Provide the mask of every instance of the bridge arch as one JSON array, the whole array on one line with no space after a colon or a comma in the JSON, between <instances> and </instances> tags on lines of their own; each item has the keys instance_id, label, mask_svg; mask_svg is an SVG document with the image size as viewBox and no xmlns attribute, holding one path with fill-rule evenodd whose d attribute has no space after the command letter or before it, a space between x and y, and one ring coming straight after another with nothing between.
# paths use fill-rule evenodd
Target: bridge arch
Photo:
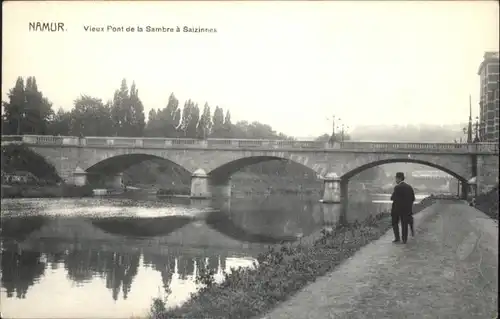
<instances>
[{"instance_id":1,"label":"bridge arch","mask_svg":"<svg viewBox=\"0 0 500 319\"><path fill-rule=\"evenodd\" d=\"M124 182L122 173L132 166L148 160L157 163L166 163L170 164L168 170L170 176L175 176L179 177L181 181L181 185L186 185L189 181L191 174L191 172L181 165L169 159L157 155L137 153L131 154L122 154L108 157L97 162L86 168L86 183L93 185L102 185L120 188ZM146 174L150 177L148 183L153 181L154 175Z\"/></svg>"},{"instance_id":2,"label":"bridge arch","mask_svg":"<svg viewBox=\"0 0 500 319\"><path fill-rule=\"evenodd\" d=\"M316 174L322 174L327 170L318 165L313 165L313 167L307 165L307 158L304 160L302 157L297 159L283 155L265 154L257 154L259 155L244 156L240 158L230 160L213 168L210 170L208 170L208 175L212 178L216 180L224 181L228 179L233 174L237 172L243 168L251 165L269 161L285 161L293 163L306 168Z\"/></svg>"},{"instance_id":3,"label":"bridge arch","mask_svg":"<svg viewBox=\"0 0 500 319\"><path fill-rule=\"evenodd\" d=\"M461 182L467 183L467 177L460 174L450 169L438 164L428 161L420 159L412 158L391 158L385 159L377 160L361 165L345 173L340 177L342 181L346 182L350 180L354 176L360 173L365 170L378 166L385 164L396 163L409 163L420 164L435 168L448 174L459 180Z\"/></svg>"},{"instance_id":4,"label":"bridge arch","mask_svg":"<svg viewBox=\"0 0 500 319\"><path fill-rule=\"evenodd\" d=\"M89 167L85 169L86 172L91 173L103 173L116 174L122 172L133 165L138 164L144 161L149 160L155 160L164 161L172 164L176 167L180 168L188 174L192 173L188 169L170 159L154 155L148 154L137 153L133 154L123 154L107 157L95 163Z\"/></svg>"}]
</instances>

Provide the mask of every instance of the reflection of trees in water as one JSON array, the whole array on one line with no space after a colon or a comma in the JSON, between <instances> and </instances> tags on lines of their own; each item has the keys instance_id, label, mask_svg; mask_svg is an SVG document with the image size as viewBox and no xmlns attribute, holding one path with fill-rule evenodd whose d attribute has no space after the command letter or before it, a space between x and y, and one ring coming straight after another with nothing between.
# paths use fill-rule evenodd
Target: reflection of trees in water
<instances>
[{"instance_id":1,"label":"reflection of trees in water","mask_svg":"<svg viewBox=\"0 0 500 319\"><path fill-rule=\"evenodd\" d=\"M57 269L59 264L64 263L64 260L66 255L63 253L52 253L47 255L47 261L50 265L53 270Z\"/></svg>"},{"instance_id":2,"label":"reflection of trees in water","mask_svg":"<svg viewBox=\"0 0 500 319\"><path fill-rule=\"evenodd\" d=\"M7 293L8 298L12 298L16 292L16 298L25 298L29 287L36 281L44 275L45 263L41 262L40 259L41 253L28 251L15 252L13 251L2 251L1 266L1 274L2 272L1 282Z\"/></svg>"},{"instance_id":3,"label":"reflection of trees in water","mask_svg":"<svg viewBox=\"0 0 500 319\"><path fill-rule=\"evenodd\" d=\"M92 251L88 250L84 251L76 250L78 251L72 251L66 256L65 265L67 272L68 277L72 280L78 283L83 282L90 281L93 276L93 271L90 266L93 263L89 260L93 257L92 255Z\"/></svg>"},{"instance_id":4,"label":"reflection of trees in water","mask_svg":"<svg viewBox=\"0 0 500 319\"><path fill-rule=\"evenodd\" d=\"M121 288L123 295L126 300L134 278L137 274L140 257L140 253L126 254L111 252L99 252L92 250L71 251L65 258L65 268L67 271L69 279L79 283L91 280L93 276L97 275L105 279L106 283L106 288L112 291L113 300L117 300Z\"/></svg>"},{"instance_id":5,"label":"reflection of trees in water","mask_svg":"<svg viewBox=\"0 0 500 319\"><path fill-rule=\"evenodd\" d=\"M195 274L198 273L201 266L207 264L210 269L216 272L220 267L225 268L225 256L214 255L206 257L207 256L201 256L191 257L185 256L145 254L143 257L144 264L151 267L155 270L160 272L162 277L163 289L167 292L170 285L177 266L177 274L181 280L186 280L190 277L194 277Z\"/></svg>"},{"instance_id":6,"label":"reflection of trees in water","mask_svg":"<svg viewBox=\"0 0 500 319\"><path fill-rule=\"evenodd\" d=\"M127 300L128 293L130 292L133 279L136 276L138 268L140 256L139 254L131 255L124 255L116 253L110 253L106 259L106 268L104 274L106 281L106 288L111 289L114 301L118 299L118 295L121 287L123 292L123 298Z\"/></svg>"},{"instance_id":7,"label":"reflection of trees in water","mask_svg":"<svg viewBox=\"0 0 500 319\"><path fill-rule=\"evenodd\" d=\"M175 269L175 256L169 255L163 255L143 254L143 261L144 265L148 265L161 274L163 287L164 291L167 292L170 285L172 278L173 273L174 275Z\"/></svg>"},{"instance_id":8,"label":"reflection of trees in water","mask_svg":"<svg viewBox=\"0 0 500 319\"><path fill-rule=\"evenodd\" d=\"M46 259L52 266L63 263L69 280L79 283L90 281L93 277L98 276L105 279L106 288L111 290L113 300L118 300L121 290L123 294L123 299L127 299L134 279L138 272L140 253L127 254L89 250L80 250L67 253L48 253ZM41 253L25 251L19 253L12 251L3 251L1 263L2 279L1 277L2 286L6 289L8 298L13 297L15 292L17 298L25 298L28 288L44 274L46 263L40 261ZM145 254L143 260L145 265L149 265L161 274L164 289L169 288L177 264L177 273L180 279L186 280L198 272L201 265L208 264L209 268L217 272L219 268L225 269L226 256L213 255L208 257L204 256L191 257L179 255L161 255Z\"/></svg>"}]
</instances>

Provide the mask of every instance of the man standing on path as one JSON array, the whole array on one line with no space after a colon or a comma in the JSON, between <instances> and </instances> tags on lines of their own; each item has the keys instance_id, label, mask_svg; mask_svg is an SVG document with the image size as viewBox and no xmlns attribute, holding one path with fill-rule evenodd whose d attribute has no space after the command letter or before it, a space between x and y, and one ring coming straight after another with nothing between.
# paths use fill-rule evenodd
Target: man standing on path
<instances>
[{"instance_id":1,"label":"man standing on path","mask_svg":"<svg viewBox=\"0 0 500 319\"><path fill-rule=\"evenodd\" d=\"M401 219L402 231L402 239L403 243L407 243L408 231L408 227L410 224L412 235L414 235L413 222L412 210L415 199L414 191L411 186L404 182L404 173L400 172L397 172L395 177L396 183L391 199L393 201L391 210L392 224L395 238L393 242L400 242L399 229L399 222Z\"/></svg>"}]
</instances>

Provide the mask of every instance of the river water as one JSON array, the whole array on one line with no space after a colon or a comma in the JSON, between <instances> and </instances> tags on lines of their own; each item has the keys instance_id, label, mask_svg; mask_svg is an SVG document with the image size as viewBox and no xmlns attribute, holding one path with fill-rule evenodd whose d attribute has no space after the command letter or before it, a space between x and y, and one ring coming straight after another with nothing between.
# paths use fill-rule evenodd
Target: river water
<instances>
[{"instance_id":1,"label":"river water","mask_svg":"<svg viewBox=\"0 0 500 319\"><path fill-rule=\"evenodd\" d=\"M295 195L272 195L268 196L233 198L229 200L206 201L183 199L162 199L155 196L146 198L24 199L2 199L2 243L0 313L7 318L127 318L146 315L153 297L165 297L168 289L167 307L183 304L199 287L194 280L199 265L205 264L216 271L218 280L222 280L224 271L239 267L251 267L258 253L281 241L294 241L317 232L326 226L331 227L338 219L327 205L320 204L317 196L302 197ZM346 216L347 223L390 208L389 195L380 194L359 196L351 195ZM418 194L416 200L424 198L426 194Z\"/></svg>"}]
</instances>

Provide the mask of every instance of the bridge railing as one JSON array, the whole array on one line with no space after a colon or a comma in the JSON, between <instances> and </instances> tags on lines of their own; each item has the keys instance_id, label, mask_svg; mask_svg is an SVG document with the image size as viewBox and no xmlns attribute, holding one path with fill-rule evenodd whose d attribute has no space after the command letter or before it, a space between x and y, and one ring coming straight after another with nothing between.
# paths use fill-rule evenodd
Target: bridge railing
<instances>
[{"instance_id":1,"label":"bridge railing","mask_svg":"<svg viewBox=\"0 0 500 319\"><path fill-rule=\"evenodd\" d=\"M466 144L448 143L404 143L382 142L341 142L341 148L352 149L374 149L379 150L394 149L417 150L441 150L445 149L450 150L458 150L467 151L470 149L470 145Z\"/></svg>"},{"instance_id":2,"label":"bridge railing","mask_svg":"<svg viewBox=\"0 0 500 319\"><path fill-rule=\"evenodd\" d=\"M331 144L323 142L313 141L278 140L243 139L208 139L204 140L176 138L143 138L121 137L86 137L82 138L71 136L27 135L18 136L12 135L2 135L2 144L19 143L24 143L33 145L60 146L113 147L142 148L200 148L223 149L304 149L330 150L375 151L432 151L451 153L498 153L499 149L498 143L479 143L469 144L447 143L405 143L383 142L362 142L348 141Z\"/></svg>"}]
</instances>

